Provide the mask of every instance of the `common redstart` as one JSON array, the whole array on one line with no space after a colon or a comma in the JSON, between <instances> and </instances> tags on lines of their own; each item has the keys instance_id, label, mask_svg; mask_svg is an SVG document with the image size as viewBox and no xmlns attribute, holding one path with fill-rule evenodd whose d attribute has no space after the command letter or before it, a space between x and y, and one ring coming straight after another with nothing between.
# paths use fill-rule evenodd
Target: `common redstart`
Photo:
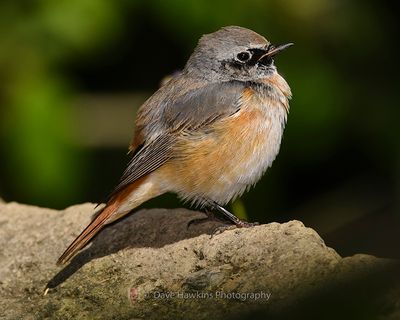
<instances>
[{"instance_id":1,"label":"common redstart","mask_svg":"<svg viewBox=\"0 0 400 320\"><path fill-rule=\"evenodd\" d=\"M175 192L181 199L190 201L195 205L211 210L217 210L223 217L239 227L250 225L222 207L256 183L271 164L278 153L289 108L290 88L284 78L278 74L273 59L275 55L292 45L291 43L277 46L272 45L263 37L251 30L236 26L228 26L210 34L202 36L182 72L167 82L140 107L137 114L135 135L129 149L132 157L118 184L109 197L104 208L71 244L58 260L59 264L67 262L95 236L106 225L122 217L147 200L167 192Z\"/></svg>"}]
</instances>

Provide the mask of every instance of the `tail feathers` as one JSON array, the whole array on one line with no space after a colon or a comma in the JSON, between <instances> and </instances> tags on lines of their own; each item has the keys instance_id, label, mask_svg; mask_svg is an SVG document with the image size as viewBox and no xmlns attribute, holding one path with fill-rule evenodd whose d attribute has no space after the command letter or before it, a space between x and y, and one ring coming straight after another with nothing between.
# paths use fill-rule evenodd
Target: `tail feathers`
<instances>
[{"instance_id":1,"label":"tail feathers","mask_svg":"<svg viewBox=\"0 0 400 320\"><path fill-rule=\"evenodd\" d=\"M69 246L65 251L60 257L57 262L57 264L64 264L67 262L81 249L105 226L111 216L114 214L118 207L117 203L114 202L106 206L95 218L82 232Z\"/></svg>"},{"instance_id":2,"label":"tail feathers","mask_svg":"<svg viewBox=\"0 0 400 320\"><path fill-rule=\"evenodd\" d=\"M67 262L81 249L106 225L120 218L139 205L153 197L160 194L159 191L155 192L151 189L140 189L141 185L145 181L146 177L142 177L113 196L111 198L106 205L97 215L92 221L70 245L57 261L57 264L63 264ZM141 190L128 204L124 206L126 198L132 197L133 193L138 188Z\"/></svg>"}]
</instances>

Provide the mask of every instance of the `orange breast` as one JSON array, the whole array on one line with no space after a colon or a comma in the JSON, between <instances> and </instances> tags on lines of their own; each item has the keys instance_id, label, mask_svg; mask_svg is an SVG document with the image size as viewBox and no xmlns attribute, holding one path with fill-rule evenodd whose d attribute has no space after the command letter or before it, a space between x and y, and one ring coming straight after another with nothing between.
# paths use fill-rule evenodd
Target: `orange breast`
<instances>
[{"instance_id":1,"label":"orange breast","mask_svg":"<svg viewBox=\"0 0 400 320\"><path fill-rule=\"evenodd\" d=\"M180 138L174 151L175 158L159 169L169 190L176 193L183 198L201 203L204 197L225 204L233 198L241 194L250 186L256 182L270 165L278 152L284 123L286 118L286 111L279 103L265 97L261 98L254 93L252 89L248 88L242 94L242 106L239 112L229 117L217 121L209 128L195 134L184 135Z\"/></svg>"}]
</instances>

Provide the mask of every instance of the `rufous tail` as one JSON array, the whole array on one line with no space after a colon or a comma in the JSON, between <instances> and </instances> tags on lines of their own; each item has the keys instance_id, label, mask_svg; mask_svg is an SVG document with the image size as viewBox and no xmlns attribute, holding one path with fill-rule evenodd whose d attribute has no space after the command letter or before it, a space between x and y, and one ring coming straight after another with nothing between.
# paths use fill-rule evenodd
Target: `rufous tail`
<instances>
[{"instance_id":1,"label":"rufous tail","mask_svg":"<svg viewBox=\"0 0 400 320\"><path fill-rule=\"evenodd\" d=\"M60 257L57 262L57 264L63 264L67 262L81 249L105 226L107 221L113 214L118 208L118 203L113 201L110 205L106 205L96 217L81 233L69 246L65 251Z\"/></svg>"},{"instance_id":2,"label":"rufous tail","mask_svg":"<svg viewBox=\"0 0 400 320\"><path fill-rule=\"evenodd\" d=\"M111 198L103 209L97 215L93 220L81 233L69 246L57 261L57 264L63 264L67 262L80 250L87 245L90 240L107 224L120 218L129 212L129 210L122 212L118 212L119 208L123 204L127 197L131 196L135 189L139 188L145 178L141 178L133 183L113 196ZM148 194L147 197L140 196L131 203L130 211L131 210L138 206L149 198L151 198L151 194Z\"/></svg>"}]
</instances>

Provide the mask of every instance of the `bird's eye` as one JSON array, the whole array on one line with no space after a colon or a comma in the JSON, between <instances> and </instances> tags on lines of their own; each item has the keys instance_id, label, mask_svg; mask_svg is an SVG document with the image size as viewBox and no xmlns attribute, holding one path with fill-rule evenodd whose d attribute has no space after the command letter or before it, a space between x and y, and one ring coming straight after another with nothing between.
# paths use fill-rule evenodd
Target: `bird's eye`
<instances>
[{"instance_id":1,"label":"bird's eye","mask_svg":"<svg viewBox=\"0 0 400 320\"><path fill-rule=\"evenodd\" d=\"M237 59L242 62L245 62L249 60L251 56L249 52L245 51L243 52L241 52L237 54Z\"/></svg>"}]
</instances>

